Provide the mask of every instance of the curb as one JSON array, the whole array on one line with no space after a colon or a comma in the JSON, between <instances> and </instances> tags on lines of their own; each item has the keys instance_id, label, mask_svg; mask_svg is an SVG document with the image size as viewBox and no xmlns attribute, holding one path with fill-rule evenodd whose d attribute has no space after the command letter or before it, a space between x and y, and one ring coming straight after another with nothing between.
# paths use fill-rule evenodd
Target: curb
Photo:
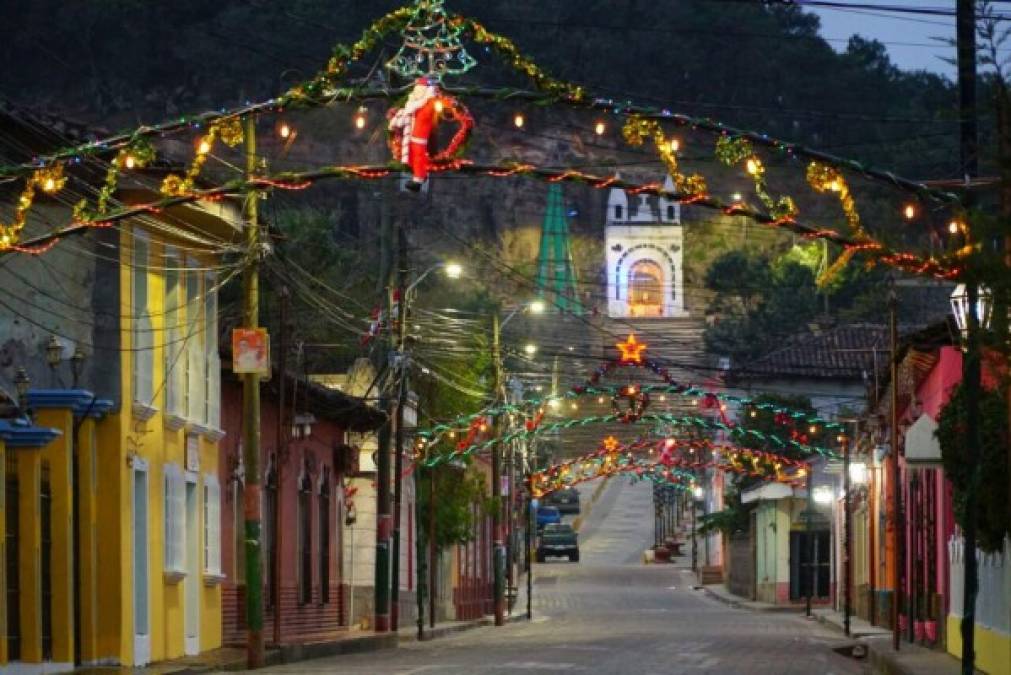
<instances>
[{"instance_id":1,"label":"curb","mask_svg":"<svg viewBox=\"0 0 1011 675\"><path fill-rule=\"evenodd\" d=\"M730 606L731 608L758 612L787 613L795 613L798 608L787 605L773 605L765 603L759 603L727 596L716 592L702 585L701 590L709 597Z\"/></svg>"}]
</instances>

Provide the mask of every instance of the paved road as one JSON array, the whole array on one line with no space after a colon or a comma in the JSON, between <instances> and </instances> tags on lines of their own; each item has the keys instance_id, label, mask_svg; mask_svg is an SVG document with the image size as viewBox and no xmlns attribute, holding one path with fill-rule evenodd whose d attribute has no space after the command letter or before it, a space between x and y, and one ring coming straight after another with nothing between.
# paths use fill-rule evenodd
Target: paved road
<instances>
[{"instance_id":1,"label":"paved road","mask_svg":"<svg viewBox=\"0 0 1011 675\"><path fill-rule=\"evenodd\" d=\"M860 664L831 652L830 646L841 643L837 636L792 614L756 613L731 608L692 589L688 572L673 566L645 566L640 563L641 552L652 538L650 487L644 483L632 486L625 479L613 481L604 491L581 529L581 564L558 561L537 565L535 572L535 621L514 623L501 628L483 628L433 642L407 645L401 649L308 662L272 669L284 673L345 673L355 675L408 675L433 673L450 675L583 674L620 675L688 674L853 675L865 672Z\"/></svg>"}]
</instances>

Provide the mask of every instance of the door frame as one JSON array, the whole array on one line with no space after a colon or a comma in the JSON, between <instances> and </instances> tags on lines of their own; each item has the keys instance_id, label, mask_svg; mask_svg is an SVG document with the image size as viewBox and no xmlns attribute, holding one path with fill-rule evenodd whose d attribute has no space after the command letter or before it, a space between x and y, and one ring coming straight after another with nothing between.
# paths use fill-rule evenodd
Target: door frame
<instances>
[{"instance_id":1,"label":"door frame","mask_svg":"<svg viewBox=\"0 0 1011 675\"><path fill-rule=\"evenodd\" d=\"M134 457L131 466L130 487L132 520L130 529L132 546L131 575L133 590L131 600L133 608L133 666L146 666L151 661L151 608L150 585L151 575L150 552L150 503L151 483L148 463L140 457ZM143 516L145 548L144 555L146 588L140 590L137 580L138 541L137 532L137 517L138 495L136 494L137 474L143 474L145 498L141 504L144 510ZM137 618L138 596L142 591L146 596L145 606L147 611L146 624L147 632L143 634L138 633L137 628L138 622Z\"/></svg>"}]
</instances>

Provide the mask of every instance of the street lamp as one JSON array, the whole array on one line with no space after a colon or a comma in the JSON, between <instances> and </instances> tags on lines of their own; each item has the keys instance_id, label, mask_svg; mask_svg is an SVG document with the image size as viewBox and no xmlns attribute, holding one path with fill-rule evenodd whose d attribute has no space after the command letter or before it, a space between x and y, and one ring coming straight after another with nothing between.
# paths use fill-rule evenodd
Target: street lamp
<instances>
[{"instance_id":1,"label":"street lamp","mask_svg":"<svg viewBox=\"0 0 1011 675\"><path fill-rule=\"evenodd\" d=\"M974 282L958 284L951 297L951 304L955 320L961 334L964 354L962 361L962 383L965 399L965 423L966 464L969 470L969 482L965 502L965 526L962 533L964 544L963 612L960 629L962 638L962 672L974 672L976 602L978 590L977 531L977 489L981 467L979 460L981 449L980 425L981 356L980 331L989 328L993 298L991 290Z\"/></svg>"},{"instance_id":2,"label":"street lamp","mask_svg":"<svg viewBox=\"0 0 1011 675\"><path fill-rule=\"evenodd\" d=\"M814 487L813 494L813 498L814 502L820 505L826 505L832 503L834 496L834 491L830 486L822 485Z\"/></svg>"},{"instance_id":3,"label":"street lamp","mask_svg":"<svg viewBox=\"0 0 1011 675\"><path fill-rule=\"evenodd\" d=\"M75 390L78 387L80 378L83 373L84 363L86 356L79 346L71 357L72 385Z\"/></svg>"},{"instance_id":4,"label":"street lamp","mask_svg":"<svg viewBox=\"0 0 1011 675\"><path fill-rule=\"evenodd\" d=\"M406 288L405 295L409 297L419 284L433 272L439 269L443 269L448 279L456 280L462 277L464 269L461 264L453 262L440 262L433 265L426 270L412 283Z\"/></svg>"},{"instance_id":5,"label":"street lamp","mask_svg":"<svg viewBox=\"0 0 1011 675\"><path fill-rule=\"evenodd\" d=\"M529 343L524 346L524 351L528 357L532 357L536 354L538 350L537 346L531 343Z\"/></svg>"},{"instance_id":6,"label":"street lamp","mask_svg":"<svg viewBox=\"0 0 1011 675\"><path fill-rule=\"evenodd\" d=\"M959 283L951 294L950 299L953 315L963 339L963 345L966 349L969 330L970 310L970 301L968 289L965 283ZM975 313L977 327L984 330L988 328L991 320L993 301L992 293L986 286L978 286Z\"/></svg>"},{"instance_id":7,"label":"street lamp","mask_svg":"<svg viewBox=\"0 0 1011 675\"><path fill-rule=\"evenodd\" d=\"M31 381L24 367L18 369L14 380L18 401L19 410L23 414L27 414L27 402L28 392L31 385Z\"/></svg>"}]
</instances>

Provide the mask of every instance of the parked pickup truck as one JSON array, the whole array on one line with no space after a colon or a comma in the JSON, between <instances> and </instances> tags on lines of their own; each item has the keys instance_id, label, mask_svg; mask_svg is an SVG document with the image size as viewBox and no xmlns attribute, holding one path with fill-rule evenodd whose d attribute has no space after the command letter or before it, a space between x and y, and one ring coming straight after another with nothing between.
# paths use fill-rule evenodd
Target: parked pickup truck
<instances>
[{"instance_id":1,"label":"parked pickup truck","mask_svg":"<svg viewBox=\"0 0 1011 675\"><path fill-rule=\"evenodd\" d=\"M536 558L538 562L544 562L549 557L568 557L570 562L579 562L578 536L570 524L551 524L544 527L537 547Z\"/></svg>"}]
</instances>

